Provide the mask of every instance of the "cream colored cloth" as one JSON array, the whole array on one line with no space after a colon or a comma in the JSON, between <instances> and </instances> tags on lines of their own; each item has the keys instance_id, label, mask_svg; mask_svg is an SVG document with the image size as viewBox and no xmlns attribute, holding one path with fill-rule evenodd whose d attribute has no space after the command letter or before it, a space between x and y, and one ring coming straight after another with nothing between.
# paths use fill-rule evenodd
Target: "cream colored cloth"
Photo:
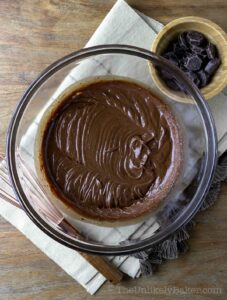
<instances>
[{"instance_id":1,"label":"cream colored cloth","mask_svg":"<svg viewBox=\"0 0 227 300\"><path fill-rule=\"evenodd\" d=\"M87 290L90 294L94 294L105 281L105 278L100 274L82 257L75 251L57 243L46 235L33 224L23 211L14 207L10 204L6 203L2 201L0 205L0 214L7 220L17 228L39 248ZM122 0L119 0L110 11L87 44L86 47L98 44L104 44L117 43L133 45L149 49L150 46L157 33L164 25L134 10ZM220 142L220 152L223 152L227 147L227 124L224 120L227 109L227 97L222 93L216 97L215 101L211 101L211 107L217 127L218 135ZM130 257L116 257L111 261L123 271L133 278L137 277L140 273L139 268L139 263L137 259ZM126 229L122 228L119 232L111 231L111 238L117 241L126 238L130 235L139 236L144 229L143 228L138 231L138 226ZM1 188L7 189L8 193L13 194L12 189L8 186L0 179L0 184ZM64 82L63 88L75 81L74 75L71 73L71 77L67 78L67 83ZM142 225L146 228L150 228L153 220L150 220L151 223L147 222ZM95 228L93 233L96 239L98 238ZM89 235L93 227L88 225ZM106 237L110 236L108 228ZM5 167L1 164L0 168ZM59 88L58 93L61 93Z\"/></svg>"}]
</instances>

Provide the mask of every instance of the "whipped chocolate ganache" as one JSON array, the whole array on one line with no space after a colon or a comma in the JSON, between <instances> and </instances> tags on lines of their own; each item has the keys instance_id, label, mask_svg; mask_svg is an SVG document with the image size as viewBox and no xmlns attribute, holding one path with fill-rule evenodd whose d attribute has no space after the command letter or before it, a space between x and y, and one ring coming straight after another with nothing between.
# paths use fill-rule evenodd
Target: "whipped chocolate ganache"
<instances>
[{"instance_id":1,"label":"whipped chocolate ganache","mask_svg":"<svg viewBox=\"0 0 227 300\"><path fill-rule=\"evenodd\" d=\"M166 197L178 176L181 163L181 140L177 123L168 105L152 93L150 89L135 82L118 79L111 79L107 80L97 80L74 90L62 100L49 119L44 132L42 143L42 158L46 176L51 187L52 192L78 214L86 219L91 219L101 221L115 221L128 220L139 217L157 208L161 201Z\"/></svg>"}]
</instances>

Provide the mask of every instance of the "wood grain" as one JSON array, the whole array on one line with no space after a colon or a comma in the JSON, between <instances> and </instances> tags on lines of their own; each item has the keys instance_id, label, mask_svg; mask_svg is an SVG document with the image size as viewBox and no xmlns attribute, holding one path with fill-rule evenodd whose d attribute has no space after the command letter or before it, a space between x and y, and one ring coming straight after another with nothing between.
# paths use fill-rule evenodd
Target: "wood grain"
<instances>
[{"instance_id":1,"label":"wood grain","mask_svg":"<svg viewBox=\"0 0 227 300\"><path fill-rule=\"evenodd\" d=\"M87 41L111 7L115 1L99 0L94 1L88 0L33 0L1 0L0 5L0 139L0 151L4 151L6 131L10 118L18 100L25 89L41 70L54 61L67 54L82 47ZM190 243L190 252L176 261L169 262L163 265L155 276L151 278L142 278L138 280L127 280L116 286L106 283L92 299L107 300L138 299L200 299L227 299L226 285L227 273L227 184L222 189L220 198L213 208L197 217L197 228L193 231ZM57 299L91 299L84 289L52 262L16 230L0 217L0 300ZM227 5L226 0L209 1L205 0L196 1L188 0L154 0L150 1L142 0L128 0L129 4L156 19L165 23L177 17L188 15L196 15L211 19L227 30ZM178 294L168 295L160 288L179 288L187 287L196 288L218 287L222 289L222 295L208 294L202 294L202 290L189 293L185 295ZM157 295L151 293L151 287L156 288Z\"/></svg>"}]
</instances>

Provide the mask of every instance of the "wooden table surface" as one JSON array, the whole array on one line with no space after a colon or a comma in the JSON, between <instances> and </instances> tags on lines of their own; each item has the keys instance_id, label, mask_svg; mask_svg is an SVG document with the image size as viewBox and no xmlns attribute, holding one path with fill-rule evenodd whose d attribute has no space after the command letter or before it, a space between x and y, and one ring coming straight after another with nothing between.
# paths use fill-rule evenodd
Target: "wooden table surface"
<instances>
[{"instance_id":1,"label":"wooden table surface","mask_svg":"<svg viewBox=\"0 0 227 300\"><path fill-rule=\"evenodd\" d=\"M65 55L84 46L87 41L114 3L114 0L43 0L39 1L23 0L0 0L0 7L0 151L5 151L5 137L8 124L17 102L24 90L39 73L51 63ZM227 185L222 186L221 194L218 201L212 209L196 217L197 225L190 240L190 251L178 260L165 263L154 277L135 280L126 280L116 287L106 282L93 298L113 300L118 299L192 299L227 299ZM27 240L22 234L0 217L0 300L29 299L88 299L92 298L86 291ZM196 15L209 18L227 30L227 0L206 1L180 0L131 0L129 4L146 14L164 23L181 16L190 15ZM221 295L217 295L203 289L215 287L221 289ZM179 294L179 288L191 288L186 295ZM165 288L172 288L172 293L169 289L170 295Z\"/></svg>"}]
</instances>

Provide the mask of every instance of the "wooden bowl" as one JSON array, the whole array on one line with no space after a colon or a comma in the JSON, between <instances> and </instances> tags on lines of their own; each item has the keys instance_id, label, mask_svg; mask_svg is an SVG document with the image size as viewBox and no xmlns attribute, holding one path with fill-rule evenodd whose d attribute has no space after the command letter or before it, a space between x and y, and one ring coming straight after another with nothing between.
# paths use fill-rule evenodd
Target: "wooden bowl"
<instances>
[{"instance_id":1,"label":"wooden bowl","mask_svg":"<svg viewBox=\"0 0 227 300\"><path fill-rule=\"evenodd\" d=\"M159 54L163 52L171 40L175 38L180 32L193 30L198 31L202 33L207 37L209 41L216 45L221 60L221 64L220 66L212 78L210 83L206 86L200 90L203 95L205 99L209 99L220 93L227 83L227 43L226 34L218 25L207 19L202 18L198 17L190 16L173 20L165 26L163 28L158 34L155 39L151 47L151 51ZM159 75L153 65L149 63L151 74L155 83L160 90L166 95L172 99L182 102L188 102L190 101L188 97L179 92L174 91L167 87L167 85L160 79Z\"/></svg>"}]
</instances>

